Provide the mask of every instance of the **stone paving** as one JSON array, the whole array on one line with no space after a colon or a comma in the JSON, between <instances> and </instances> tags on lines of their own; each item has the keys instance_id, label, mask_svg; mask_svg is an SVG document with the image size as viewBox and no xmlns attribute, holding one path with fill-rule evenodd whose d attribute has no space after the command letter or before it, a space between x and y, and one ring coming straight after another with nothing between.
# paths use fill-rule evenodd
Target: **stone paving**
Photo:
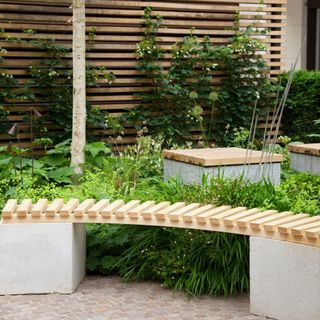
<instances>
[{"instance_id":1,"label":"stone paving","mask_svg":"<svg viewBox=\"0 0 320 320\"><path fill-rule=\"evenodd\" d=\"M238 320L265 320L266 318L249 315L249 301L247 295L234 298L213 297L205 296L189 300L184 294L174 294L169 290L161 288L159 284L151 282L137 283L124 283L116 277L94 277L90 276L85 279L76 292L70 295L62 295L54 294L46 295L0 296L0 320L58 320L62 319L79 320L168 320L227 320L231 319Z\"/></svg>"}]
</instances>

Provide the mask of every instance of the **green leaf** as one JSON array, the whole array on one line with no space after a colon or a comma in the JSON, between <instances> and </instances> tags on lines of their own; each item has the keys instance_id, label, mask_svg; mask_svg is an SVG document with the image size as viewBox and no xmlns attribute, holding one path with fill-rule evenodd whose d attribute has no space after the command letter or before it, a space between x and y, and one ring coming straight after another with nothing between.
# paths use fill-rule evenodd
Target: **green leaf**
<instances>
[{"instance_id":1,"label":"green leaf","mask_svg":"<svg viewBox=\"0 0 320 320\"><path fill-rule=\"evenodd\" d=\"M71 167L62 167L55 170L48 172L48 177L53 179L60 183L71 183L71 179L69 177L73 175L74 173L74 169Z\"/></svg>"},{"instance_id":2,"label":"green leaf","mask_svg":"<svg viewBox=\"0 0 320 320\"><path fill-rule=\"evenodd\" d=\"M103 142L93 142L95 143L87 144L85 148L86 152L88 152L94 159L99 153L103 153L106 154L111 152L111 149L106 146Z\"/></svg>"}]
</instances>

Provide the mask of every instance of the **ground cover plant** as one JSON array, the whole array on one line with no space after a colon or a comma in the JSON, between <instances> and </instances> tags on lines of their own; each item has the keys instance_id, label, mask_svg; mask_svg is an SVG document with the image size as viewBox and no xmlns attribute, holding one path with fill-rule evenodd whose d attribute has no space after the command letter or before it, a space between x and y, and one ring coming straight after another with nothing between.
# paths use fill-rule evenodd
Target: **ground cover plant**
<instances>
[{"instance_id":1,"label":"ground cover plant","mask_svg":"<svg viewBox=\"0 0 320 320\"><path fill-rule=\"evenodd\" d=\"M239 180L230 180L219 177L210 181L204 178L201 186L186 186L175 180L164 182L162 178L162 169L161 148L163 141L162 137L155 140L149 137L141 137L137 146L132 148L118 156L113 155L102 143L87 145L87 162L78 185L71 184L69 173L64 167L69 158L69 147L68 142L59 145L44 157L35 161L33 175L31 170L32 160L23 156L21 169L19 158L10 156L6 153L0 154L0 206L2 207L8 198L31 198L35 200L42 198L63 198L67 200L74 197L82 199L89 198L99 199L108 198L112 200L120 198L127 200L135 199L178 202L177 201L219 204L229 204L236 206L258 207L264 209L290 210L298 213L305 212L314 215L320 214L320 177L297 173L286 170L283 175L282 185L274 188L269 182L253 184ZM248 265L248 238L241 236L211 232L177 229L111 225L89 225L87 229L88 233L87 267L89 273L116 274L128 281L157 280L165 286L184 291L190 295L207 293L214 294L234 294L247 291L249 286ZM49 174L62 167L57 178Z\"/></svg>"}]
</instances>

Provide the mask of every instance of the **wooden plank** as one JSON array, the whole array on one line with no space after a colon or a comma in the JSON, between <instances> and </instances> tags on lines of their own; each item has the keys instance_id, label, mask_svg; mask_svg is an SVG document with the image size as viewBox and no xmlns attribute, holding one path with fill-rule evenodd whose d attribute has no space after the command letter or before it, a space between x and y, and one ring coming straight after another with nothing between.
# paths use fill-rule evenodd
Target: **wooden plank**
<instances>
[{"instance_id":1,"label":"wooden plank","mask_svg":"<svg viewBox=\"0 0 320 320\"><path fill-rule=\"evenodd\" d=\"M48 205L44 212L47 217L54 217L59 211L63 206L64 202L63 199L55 199L52 203Z\"/></svg>"},{"instance_id":2,"label":"wooden plank","mask_svg":"<svg viewBox=\"0 0 320 320\"><path fill-rule=\"evenodd\" d=\"M120 208L125 205L125 202L122 200L116 200L106 207L102 209L100 213L103 218L110 218L113 213Z\"/></svg>"},{"instance_id":3,"label":"wooden plank","mask_svg":"<svg viewBox=\"0 0 320 320\"><path fill-rule=\"evenodd\" d=\"M237 220L236 223L239 228L244 228L248 227L250 222L258 220L262 218L268 217L278 213L278 211L276 210L269 210L261 212L260 212L250 216L242 218Z\"/></svg>"},{"instance_id":4,"label":"wooden plank","mask_svg":"<svg viewBox=\"0 0 320 320\"><path fill-rule=\"evenodd\" d=\"M8 200L2 211L2 217L3 219L7 219L11 218L13 214L16 210L17 206L17 200L15 199L12 199Z\"/></svg>"},{"instance_id":5,"label":"wooden plank","mask_svg":"<svg viewBox=\"0 0 320 320\"><path fill-rule=\"evenodd\" d=\"M293 213L291 212L283 212L274 215L265 217L254 221L250 222L250 227L254 230L258 230L263 227L263 225L269 222L274 222L274 221L293 216Z\"/></svg>"},{"instance_id":6,"label":"wooden plank","mask_svg":"<svg viewBox=\"0 0 320 320\"><path fill-rule=\"evenodd\" d=\"M184 214L183 215L182 217L184 221L189 222L193 221L198 215L201 215L207 213L215 208L215 206L210 204L208 205L202 206L192 211L190 211Z\"/></svg>"},{"instance_id":7,"label":"wooden plank","mask_svg":"<svg viewBox=\"0 0 320 320\"><path fill-rule=\"evenodd\" d=\"M311 222L307 224L300 226L296 226L291 228L290 232L295 236L303 236L305 230L308 230L316 228L320 228L320 217L315 217L314 222Z\"/></svg>"},{"instance_id":8,"label":"wooden plank","mask_svg":"<svg viewBox=\"0 0 320 320\"><path fill-rule=\"evenodd\" d=\"M88 217L93 218L95 218L99 213L100 215L101 211L109 205L110 205L110 200L108 199L104 199L99 201L90 208L87 211L87 213Z\"/></svg>"},{"instance_id":9,"label":"wooden plank","mask_svg":"<svg viewBox=\"0 0 320 320\"><path fill-rule=\"evenodd\" d=\"M255 214L261 212L261 209L254 208L243 212L237 213L236 214L229 217L223 219L223 223L228 226L233 226L234 222L235 222L239 219L254 215Z\"/></svg>"},{"instance_id":10,"label":"wooden plank","mask_svg":"<svg viewBox=\"0 0 320 320\"><path fill-rule=\"evenodd\" d=\"M177 221L183 218L182 217L182 216L187 213L194 210L195 209L199 208L201 204L197 203L193 203L173 212L171 212L167 214L168 218L172 221Z\"/></svg>"},{"instance_id":11,"label":"wooden plank","mask_svg":"<svg viewBox=\"0 0 320 320\"><path fill-rule=\"evenodd\" d=\"M122 207L118 209L114 212L114 215L118 218L124 218L126 215L130 210L135 208L139 206L140 204L140 200L132 200Z\"/></svg>"},{"instance_id":12,"label":"wooden plank","mask_svg":"<svg viewBox=\"0 0 320 320\"><path fill-rule=\"evenodd\" d=\"M129 210L128 213L128 214L131 219L137 219L141 213L155 206L156 201L146 201L139 206Z\"/></svg>"},{"instance_id":13,"label":"wooden plank","mask_svg":"<svg viewBox=\"0 0 320 320\"><path fill-rule=\"evenodd\" d=\"M37 203L32 207L31 212L32 217L39 218L44 212L48 205L48 200L46 199L39 199Z\"/></svg>"},{"instance_id":14,"label":"wooden plank","mask_svg":"<svg viewBox=\"0 0 320 320\"><path fill-rule=\"evenodd\" d=\"M209 219L211 224L218 224L222 223L223 219L224 219L235 214L246 211L248 209L245 207L237 207L223 212L210 217L210 219Z\"/></svg>"},{"instance_id":15,"label":"wooden plank","mask_svg":"<svg viewBox=\"0 0 320 320\"><path fill-rule=\"evenodd\" d=\"M269 232L273 232L278 229L276 228L280 225L299 220L309 217L309 215L305 214L301 214L299 215L295 215L284 218L274 221L266 223L263 226L264 230L268 231Z\"/></svg>"},{"instance_id":16,"label":"wooden plank","mask_svg":"<svg viewBox=\"0 0 320 320\"><path fill-rule=\"evenodd\" d=\"M148 209L147 209L141 213L141 216L145 219L152 219L156 213L157 212L162 210L170 206L171 203L167 201L163 201L165 202L161 202L156 205L155 206Z\"/></svg>"},{"instance_id":17,"label":"wooden plank","mask_svg":"<svg viewBox=\"0 0 320 320\"><path fill-rule=\"evenodd\" d=\"M220 213L223 212L227 211L231 209L231 206L221 206L207 212L203 213L196 216L196 221L199 223L205 223L209 222L209 219L210 217Z\"/></svg>"},{"instance_id":18,"label":"wooden plank","mask_svg":"<svg viewBox=\"0 0 320 320\"><path fill-rule=\"evenodd\" d=\"M175 212L180 209L185 207L186 206L185 202L178 202L168 207L162 209L156 212L155 211L155 215L156 219L161 220L166 219L166 216L170 213Z\"/></svg>"},{"instance_id":19,"label":"wooden plank","mask_svg":"<svg viewBox=\"0 0 320 320\"><path fill-rule=\"evenodd\" d=\"M95 204L95 200L93 199L87 199L80 203L79 206L74 209L73 213L74 217L79 218L83 216L89 208L90 208Z\"/></svg>"},{"instance_id":20,"label":"wooden plank","mask_svg":"<svg viewBox=\"0 0 320 320\"><path fill-rule=\"evenodd\" d=\"M18 217L18 218L22 218L26 217L29 213L32 207L32 200L30 199L24 199L21 203L17 208L16 213Z\"/></svg>"},{"instance_id":21,"label":"wooden plank","mask_svg":"<svg viewBox=\"0 0 320 320\"><path fill-rule=\"evenodd\" d=\"M316 239L318 239L320 236L320 227L315 227L317 228L312 228L305 231L306 237L313 240Z\"/></svg>"},{"instance_id":22,"label":"wooden plank","mask_svg":"<svg viewBox=\"0 0 320 320\"><path fill-rule=\"evenodd\" d=\"M79 199L70 199L67 203L63 205L59 212L60 216L63 217L68 217L79 205Z\"/></svg>"},{"instance_id":23,"label":"wooden plank","mask_svg":"<svg viewBox=\"0 0 320 320\"><path fill-rule=\"evenodd\" d=\"M281 233L289 233L292 228L298 227L310 224L311 223L315 223L313 222L317 221L319 226L320 226L319 220L320 222L320 217L308 217L310 218L303 219L297 220L299 221L290 222L286 224L279 225L278 228L278 232Z\"/></svg>"}]
</instances>

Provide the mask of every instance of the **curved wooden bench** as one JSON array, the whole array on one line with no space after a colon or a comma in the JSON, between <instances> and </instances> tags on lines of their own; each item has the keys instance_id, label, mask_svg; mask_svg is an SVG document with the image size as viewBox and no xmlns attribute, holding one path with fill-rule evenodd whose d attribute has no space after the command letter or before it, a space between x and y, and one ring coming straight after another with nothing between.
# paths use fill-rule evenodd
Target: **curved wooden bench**
<instances>
[{"instance_id":1,"label":"curved wooden bench","mask_svg":"<svg viewBox=\"0 0 320 320\"><path fill-rule=\"evenodd\" d=\"M290 212L280 212L273 210L263 211L259 209L248 209L244 207L219 206L207 205L196 203L187 204L183 202L172 203L168 202L155 203L155 201L149 201L142 203L138 200L133 200L127 203L122 200L101 200L97 202L93 199L88 199L80 203L79 199L72 199L66 203L61 199L57 199L50 203L45 199L41 199L35 204L29 199L25 199L19 204L17 200L12 199L8 201L2 212L2 223L6 224L11 223L97 223L120 224L186 228L231 233L279 240L307 245L316 247L320 247L320 216L312 217L306 214L294 214Z\"/></svg>"}]
</instances>

